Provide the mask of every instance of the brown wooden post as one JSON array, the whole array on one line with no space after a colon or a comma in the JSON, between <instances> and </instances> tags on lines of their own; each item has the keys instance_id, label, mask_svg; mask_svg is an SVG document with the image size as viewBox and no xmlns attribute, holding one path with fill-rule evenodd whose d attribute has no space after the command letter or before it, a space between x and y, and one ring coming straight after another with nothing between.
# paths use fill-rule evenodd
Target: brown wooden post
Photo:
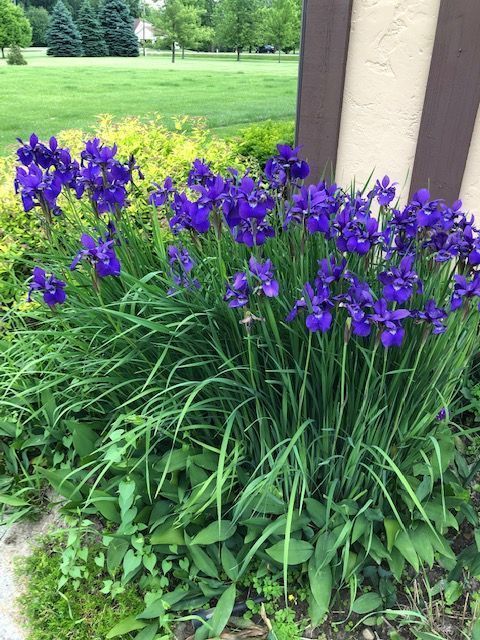
<instances>
[{"instance_id":1,"label":"brown wooden post","mask_svg":"<svg viewBox=\"0 0 480 640\"><path fill-rule=\"evenodd\" d=\"M433 198L445 198L450 203L458 198L480 100L480 0L441 0L440 9L417 145L411 184L411 194L422 187L429 187Z\"/></svg>"},{"instance_id":2,"label":"brown wooden post","mask_svg":"<svg viewBox=\"0 0 480 640\"><path fill-rule=\"evenodd\" d=\"M352 7L353 0L304 0L297 106L296 139L298 145L302 145L302 156L307 159L311 167L310 183L317 181L323 176L332 177L335 171L341 116Z\"/></svg>"}]
</instances>

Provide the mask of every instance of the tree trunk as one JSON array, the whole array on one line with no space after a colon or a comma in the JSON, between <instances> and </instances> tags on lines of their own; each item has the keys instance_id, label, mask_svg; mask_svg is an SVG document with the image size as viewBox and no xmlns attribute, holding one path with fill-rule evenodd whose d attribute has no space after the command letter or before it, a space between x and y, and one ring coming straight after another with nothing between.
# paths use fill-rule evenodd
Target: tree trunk
<instances>
[{"instance_id":1,"label":"tree trunk","mask_svg":"<svg viewBox=\"0 0 480 640\"><path fill-rule=\"evenodd\" d=\"M185 57L185 48L186 47L182 46L182 59L186 58Z\"/></svg>"},{"instance_id":2,"label":"tree trunk","mask_svg":"<svg viewBox=\"0 0 480 640\"><path fill-rule=\"evenodd\" d=\"M175 42L172 42L172 63L176 62L175 61Z\"/></svg>"},{"instance_id":3,"label":"tree trunk","mask_svg":"<svg viewBox=\"0 0 480 640\"><path fill-rule=\"evenodd\" d=\"M4 47L1 47L2 58L5 58L4 51Z\"/></svg>"},{"instance_id":4,"label":"tree trunk","mask_svg":"<svg viewBox=\"0 0 480 640\"><path fill-rule=\"evenodd\" d=\"M278 48L278 61L280 64L281 60L281 50L279 46Z\"/></svg>"},{"instance_id":5,"label":"tree trunk","mask_svg":"<svg viewBox=\"0 0 480 640\"><path fill-rule=\"evenodd\" d=\"M237 47L237 60L239 63L240 59L240 49L241 48Z\"/></svg>"}]
</instances>

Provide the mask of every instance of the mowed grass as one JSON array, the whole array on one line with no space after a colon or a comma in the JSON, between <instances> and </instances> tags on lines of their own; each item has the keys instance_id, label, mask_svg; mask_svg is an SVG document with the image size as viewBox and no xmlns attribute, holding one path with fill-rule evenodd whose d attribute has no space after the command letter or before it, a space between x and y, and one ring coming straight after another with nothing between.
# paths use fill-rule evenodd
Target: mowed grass
<instances>
[{"instance_id":1,"label":"mowed grass","mask_svg":"<svg viewBox=\"0 0 480 640\"><path fill-rule=\"evenodd\" d=\"M276 56L247 55L238 63L233 56L189 54L183 61L179 56L176 63L172 64L167 53L128 58L48 58L43 50L28 50L25 54L28 66L10 67L0 60L0 154L7 152L15 143L15 137L26 137L33 131L43 138L66 128L91 128L99 114L109 113L116 116L160 114L172 123L172 117L186 115L204 117L211 128L231 133L240 125L267 119L286 119L294 116L297 85L298 57L286 56L279 65Z\"/></svg>"}]
</instances>

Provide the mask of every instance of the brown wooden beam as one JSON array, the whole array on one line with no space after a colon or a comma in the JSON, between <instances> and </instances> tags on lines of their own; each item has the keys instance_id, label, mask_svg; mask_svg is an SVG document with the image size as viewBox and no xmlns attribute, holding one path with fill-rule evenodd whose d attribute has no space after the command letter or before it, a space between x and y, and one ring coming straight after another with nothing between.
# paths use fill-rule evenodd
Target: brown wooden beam
<instances>
[{"instance_id":1,"label":"brown wooden beam","mask_svg":"<svg viewBox=\"0 0 480 640\"><path fill-rule=\"evenodd\" d=\"M302 156L307 159L311 167L310 183L317 181L324 175L329 177L334 175L336 164L349 36L353 0L304 0L297 106L296 136L297 144L302 145Z\"/></svg>"},{"instance_id":2,"label":"brown wooden beam","mask_svg":"<svg viewBox=\"0 0 480 640\"><path fill-rule=\"evenodd\" d=\"M411 194L422 187L429 187L432 197L445 199L450 203L458 198L480 100L480 0L441 0L435 39L417 145L411 184Z\"/></svg>"}]
</instances>

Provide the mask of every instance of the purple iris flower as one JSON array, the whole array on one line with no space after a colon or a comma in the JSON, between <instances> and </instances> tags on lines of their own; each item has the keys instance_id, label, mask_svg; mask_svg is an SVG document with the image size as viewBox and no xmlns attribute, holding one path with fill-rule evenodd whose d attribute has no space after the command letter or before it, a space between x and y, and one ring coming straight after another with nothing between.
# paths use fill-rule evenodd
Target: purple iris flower
<instances>
[{"instance_id":1,"label":"purple iris flower","mask_svg":"<svg viewBox=\"0 0 480 640\"><path fill-rule=\"evenodd\" d=\"M318 260L319 269L317 273L317 277L315 281L315 285L329 285L334 282L337 282L344 277L347 261L344 257L337 265L334 255L331 255L328 259L326 258Z\"/></svg>"},{"instance_id":2,"label":"purple iris flower","mask_svg":"<svg viewBox=\"0 0 480 640\"><path fill-rule=\"evenodd\" d=\"M276 297L279 293L279 282L273 278L275 269L270 259L268 259L263 263L258 261L251 255L249 262L249 267L250 271L260 282L259 287L254 291L261 290L266 297Z\"/></svg>"},{"instance_id":3,"label":"purple iris flower","mask_svg":"<svg viewBox=\"0 0 480 640\"><path fill-rule=\"evenodd\" d=\"M386 300L403 304L413 295L415 286L420 295L423 291L423 287L422 282L415 271L413 269L413 265L415 257L411 255L403 257L398 267L391 267L386 271L381 272L378 276L378 280L383 284L383 294Z\"/></svg>"},{"instance_id":4,"label":"purple iris flower","mask_svg":"<svg viewBox=\"0 0 480 640\"><path fill-rule=\"evenodd\" d=\"M32 272L33 278L30 284L28 296L27 300L30 302L32 293L36 291L43 293L43 299L45 303L51 307L53 307L57 304L61 304L65 302L66 298L66 294L65 290L66 284L65 282L57 278L52 273L47 277L45 270L39 267L35 267Z\"/></svg>"},{"instance_id":5,"label":"purple iris flower","mask_svg":"<svg viewBox=\"0 0 480 640\"><path fill-rule=\"evenodd\" d=\"M89 193L91 200L95 206L98 215L108 212L117 212L128 204L127 199L127 185L133 182L132 173L133 169L137 168L133 156L126 165L122 163L116 158L117 150L116 144L111 147L101 144L100 139L96 138L86 142L85 149L81 152L82 164L78 179L77 197L81 197L85 190Z\"/></svg>"},{"instance_id":6,"label":"purple iris flower","mask_svg":"<svg viewBox=\"0 0 480 640\"><path fill-rule=\"evenodd\" d=\"M464 299L469 299L475 297L480 297L480 272L478 272L473 275L471 280L469 282L466 277L462 275L454 275L455 284L454 285L454 289L451 300L451 308L453 312L461 306Z\"/></svg>"},{"instance_id":7,"label":"purple iris flower","mask_svg":"<svg viewBox=\"0 0 480 640\"><path fill-rule=\"evenodd\" d=\"M164 182L163 186L156 183L154 183L156 190L150 194L149 199L149 203L155 206L155 207L159 207L165 204L169 198L171 194L175 192L173 185L173 181L171 177L167 177Z\"/></svg>"},{"instance_id":8,"label":"purple iris flower","mask_svg":"<svg viewBox=\"0 0 480 640\"><path fill-rule=\"evenodd\" d=\"M288 181L297 181L305 179L309 175L310 171L309 165L306 161L299 159L298 154L300 147L293 148L288 145L277 144L278 154L268 160L265 166L265 174L272 187L277 188L286 185Z\"/></svg>"},{"instance_id":9,"label":"purple iris flower","mask_svg":"<svg viewBox=\"0 0 480 640\"><path fill-rule=\"evenodd\" d=\"M238 201L238 205L239 215L241 219L246 220L252 218L259 220L263 220L269 211L274 208L274 199L268 194L266 190L257 185L253 179L248 176L244 176L237 187L236 194Z\"/></svg>"},{"instance_id":10,"label":"purple iris flower","mask_svg":"<svg viewBox=\"0 0 480 640\"><path fill-rule=\"evenodd\" d=\"M87 260L95 269L96 274L101 278L109 276L120 276L121 266L114 249L114 240L103 240L99 238L97 243L92 236L86 234L82 234L81 239L81 243L83 247L71 263L70 269L74 270L81 260Z\"/></svg>"},{"instance_id":11,"label":"purple iris flower","mask_svg":"<svg viewBox=\"0 0 480 640\"><path fill-rule=\"evenodd\" d=\"M167 251L171 272L171 276L175 286L178 288L200 288L200 284L198 280L191 277L190 274L195 265L195 264L187 249L181 246L169 245ZM171 295L176 292L176 288L171 288L166 294Z\"/></svg>"},{"instance_id":12,"label":"purple iris flower","mask_svg":"<svg viewBox=\"0 0 480 640\"><path fill-rule=\"evenodd\" d=\"M314 233L319 232L324 234L329 237L331 217L336 214L341 204L343 197L339 192L336 183L329 186L322 182L316 185L303 186L299 194L293 194L293 202L285 218L284 229L292 222L296 222L305 225L309 233Z\"/></svg>"},{"instance_id":13,"label":"purple iris flower","mask_svg":"<svg viewBox=\"0 0 480 640\"><path fill-rule=\"evenodd\" d=\"M33 163L26 168L17 166L15 182L15 189L16 193L20 193L24 210L27 212L37 206L41 207L45 213L50 212L56 214L61 213L57 206L57 200L62 188L62 183L59 177L53 173L43 172L40 167Z\"/></svg>"},{"instance_id":14,"label":"purple iris flower","mask_svg":"<svg viewBox=\"0 0 480 640\"><path fill-rule=\"evenodd\" d=\"M32 133L29 140L29 143L24 143L21 139L17 138L22 146L17 151L17 158L24 166L28 166L33 163L38 164L42 169L47 169L55 164L55 155L58 147L58 143L55 137L50 138L48 146L41 142L36 134Z\"/></svg>"},{"instance_id":15,"label":"purple iris flower","mask_svg":"<svg viewBox=\"0 0 480 640\"><path fill-rule=\"evenodd\" d=\"M402 309L388 310L386 299L381 299L374 303L374 313L370 316L371 320L381 326L380 338L384 347L401 346L404 337L405 331L401 324L402 320L410 316L410 312L406 309Z\"/></svg>"},{"instance_id":16,"label":"purple iris flower","mask_svg":"<svg viewBox=\"0 0 480 640\"><path fill-rule=\"evenodd\" d=\"M118 162L115 158L118 149L116 143L111 147L102 144L99 138L95 138L92 140L88 140L85 145L85 149L81 153L82 160L105 166L112 166Z\"/></svg>"},{"instance_id":17,"label":"purple iris flower","mask_svg":"<svg viewBox=\"0 0 480 640\"><path fill-rule=\"evenodd\" d=\"M444 322L448 315L444 308L437 307L435 302L433 299L429 299L426 303L423 311L419 310L415 314L417 318L426 322L432 324L432 334L441 334L445 332L447 328L444 323Z\"/></svg>"},{"instance_id":18,"label":"purple iris flower","mask_svg":"<svg viewBox=\"0 0 480 640\"><path fill-rule=\"evenodd\" d=\"M421 189L413 195L410 205L416 211L417 221L419 227L427 228L434 227L437 222L442 219L439 207L439 200L430 200L430 192L426 189Z\"/></svg>"},{"instance_id":19,"label":"purple iris flower","mask_svg":"<svg viewBox=\"0 0 480 640\"><path fill-rule=\"evenodd\" d=\"M231 282L227 283L226 293L224 297L224 301L228 301L228 307L235 308L242 307L248 304L250 292L250 288L248 282L246 272L237 272L232 278Z\"/></svg>"},{"instance_id":20,"label":"purple iris flower","mask_svg":"<svg viewBox=\"0 0 480 640\"><path fill-rule=\"evenodd\" d=\"M371 326L370 309L373 305L373 297L368 283L359 281L357 277L352 275L351 280L352 284L346 293L337 297L340 301L340 305L345 307L352 321L352 334L362 337L366 337L370 335L371 331Z\"/></svg>"},{"instance_id":21,"label":"purple iris flower","mask_svg":"<svg viewBox=\"0 0 480 640\"><path fill-rule=\"evenodd\" d=\"M239 243L244 244L250 248L263 245L266 242L267 238L274 237L275 232L272 226L266 221L258 221L254 218L245 220L241 220L235 229L233 230L235 241Z\"/></svg>"},{"instance_id":22,"label":"purple iris flower","mask_svg":"<svg viewBox=\"0 0 480 640\"><path fill-rule=\"evenodd\" d=\"M328 287L317 287L315 290L310 283L306 283L304 289L304 296L295 302L294 306L286 318L286 322L291 322L296 318L300 310L306 309L308 313L306 320L306 326L310 332L326 332L330 329L333 319L331 310L334 305L330 298L330 292Z\"/></svg>"},{"instance_id":23,"label":"purple iris flower","mask_svg":"<svg viewBox=\"0 0 480 640\"><path fill-rule=\"evenodd\" d=\"M388 206L392 202L395 197L396 189L395 191L396 182L390 183L390 179L386 174L381 181L377 179L376 183L374 187L367 196L370 198L376 197L378 203L382 206Z\"/></svg>"},{"instance_id":24,"label":"purple iris flower","mask_svg":"<svg viewBox=\"0 0 480 640\"><path fill-rule=\"evenodd\" d=\"M212 208L221 206L226 195L227 195L229 186L228 184L221 175L217 175L212 179L207 182L205 187L201 184L193 186L192 188L200 193L200 196L198 200L198 204L211 210Z\"/></svg>"},{"instance_id":25,"label":"purple iris flower","mask_svg":"<svg viewBox=\"0 0 480 640\"><path fill-rule=\"evenodd\" d=\"M175 235L184 230L196 231L201 234L208 232L210 228L210 208L203 206L200 203L189 200L185 193L176 193L175 191L173 201L170 206L174 214L169 221L170 228Z\"/></svg>"},{"instance_id":26,"label":"purple iris flower","mask_svg":"<svg viewBox=\"0 0 480 640\"><path fill-rule=\"evenodd\" d=\"M373 245L378 243L381 235L378 231L378 223L377 219L371 216L366 202L357 197L346 204L342 211L335 217L335 228L338 234L336 242L338 249L343 252L356 253L359 255L366 255Z\"/></svg>"},{"instance_id":27,"label":"purple iris flower","mask_svg":"<svg viewBox=\"0 0 480 640\"><path fill-rule=\"evenodd\" d=\"M209 164L205 161L197 158L193 161L191 170L188 175L187 182L188 186L192 187L196 185L207 186L214 180L214 175Z\"/></svg>"},{"instance_id":28,"label":"purple iris flower","mask_svg":"<svg viewBox=\"0 0 480 640\"><path fill-rule=\"evenodd\" d=\"M192 270L194 266L194 262L191 257L187 249L181 246L179 247L173 245L169 245L167 249L169 260L170 266L179 265L184 272L188 273Z\"/></svg>"}]
</instances>

